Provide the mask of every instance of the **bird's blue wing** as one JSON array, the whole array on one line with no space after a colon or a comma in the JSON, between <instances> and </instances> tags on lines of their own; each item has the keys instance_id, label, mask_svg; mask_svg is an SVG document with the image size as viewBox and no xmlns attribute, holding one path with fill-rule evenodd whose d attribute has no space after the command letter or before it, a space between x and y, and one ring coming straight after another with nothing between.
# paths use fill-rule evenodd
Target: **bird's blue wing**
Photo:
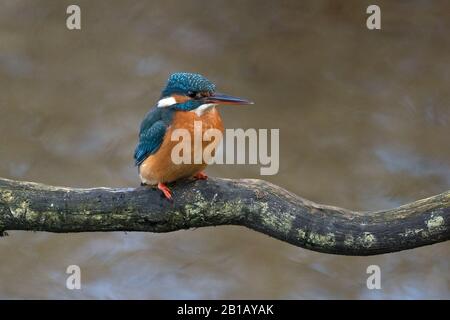
<instances>
[{"instance_id":1,"label":"bird's blue wing","mask_svg":"<svg viewBox=\"0 0 450 320\"><path fill-rule=\"evenodd\" d=\"M139 141L136 147L134 155L135 165L140 165L147 157L156 152L159 148L164 138L166 132L167 126L162 116L160 109L154 108L147 114L143 121L141 125L139 136Z\"/></svg>"}]
</instances>

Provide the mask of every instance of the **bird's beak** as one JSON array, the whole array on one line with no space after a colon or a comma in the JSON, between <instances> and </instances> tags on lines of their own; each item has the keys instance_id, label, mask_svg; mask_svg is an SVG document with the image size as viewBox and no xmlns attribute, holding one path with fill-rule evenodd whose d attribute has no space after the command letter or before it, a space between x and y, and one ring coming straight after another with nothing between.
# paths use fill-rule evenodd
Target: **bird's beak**
<instances>
[{"instance_id":1,"label":"bird's beak","mask_svg":"<svg viewBox=\"0 0 450 320\"><path fill-rule=\"evenodd\" d=\"M226 105L249 105L254 103L248 100L236 97L222 94L218 93L214 93L213 95L205 98L206 102L210 103Z\"/></svg>"}]
</instances>

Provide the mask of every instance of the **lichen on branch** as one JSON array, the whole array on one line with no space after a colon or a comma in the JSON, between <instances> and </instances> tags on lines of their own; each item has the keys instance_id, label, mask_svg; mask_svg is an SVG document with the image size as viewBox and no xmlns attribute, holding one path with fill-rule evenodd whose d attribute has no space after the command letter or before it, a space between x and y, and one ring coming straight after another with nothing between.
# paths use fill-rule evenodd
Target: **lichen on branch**
<instances>
[{"instance_id":1,"label":"lichen on branch","mask_svg":"<svg viewBox=\"0 0 450 320\"><path fill-rule=\"evenodd\" d=\"M234 180L215 178L204 181L181 181L172 186L174 202L167 201L158 190L150 187L126 188L101 188L83 189L48 186L41 184L0 179L0 234L7 230L27 230L63 233L71 232L122 231L167 232L184 229L224 225L240 225L303 248L326 253L345 255L375 255L409 249L450 240L450 191L396 208L373 212L358 212L331 206L321 205L302 198L280 187L261 180L245 179Z\"/></svg>"}]
</instances>

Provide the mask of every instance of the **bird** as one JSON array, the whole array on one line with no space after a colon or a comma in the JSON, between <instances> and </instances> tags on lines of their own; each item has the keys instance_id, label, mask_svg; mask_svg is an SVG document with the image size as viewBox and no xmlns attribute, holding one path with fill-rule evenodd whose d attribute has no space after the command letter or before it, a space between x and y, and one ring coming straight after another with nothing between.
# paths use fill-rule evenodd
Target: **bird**
<instances>
[{"instance_id":1,"label":"bird","mask_svg":"<svg viewBox=\"0 0 450 320\"><path fill-rule=\"evenodd\" d=\"M168 200L173 200L172 192L167 184L181 179L192 178L203 180L208 176L203 172L207 165L204 158L200 163L175 163L171 157L172 150L178 142L170 138L175 129L186 129L193 137L194 133L194 121L201 121L201 128L202 134L208 129L217 129L223 134L224 126L219 112L215 106L222 105L248 105L254 103L245 99L223 94L217 93L215 84L203 76L195 73L178 72L170 75L158 101L146 114L140 126L139 137L134 154L135 165L138 167L138 171L142 185L156 186ZM215 150L219 142L217 138L210 141L202 141L201 146L205 147L212 143ZM195 146L192 139L192 146L191 151L193 154Z\"/></svg>"}]
</instances>

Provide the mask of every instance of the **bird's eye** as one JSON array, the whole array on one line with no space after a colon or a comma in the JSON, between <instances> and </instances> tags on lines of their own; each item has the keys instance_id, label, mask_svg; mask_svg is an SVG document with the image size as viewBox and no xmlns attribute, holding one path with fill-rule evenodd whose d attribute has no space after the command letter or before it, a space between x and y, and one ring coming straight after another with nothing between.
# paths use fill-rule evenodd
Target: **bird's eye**
<instances>
[{"instance_id":1,"label":"bird's eye","mask_svg":"<svg viewBox=\"0 0 450 320\"><path fill-rule=\"evenodd\" d=\"M187 95L191 98L194 99L200 99L204 97L204 94L201 92L199 92L189 91Z\"/></svg>"},{"instance_id":2,"label":"bird's eye","mask_svg":"<svg viewBox=\"0 0 450 320\"><path fill-rule=\"evenodd\" d=\"M198 97L198 93L197 92L189 91L187 95L191 98L196 98Z\"/></svg>"}]
</instances>

